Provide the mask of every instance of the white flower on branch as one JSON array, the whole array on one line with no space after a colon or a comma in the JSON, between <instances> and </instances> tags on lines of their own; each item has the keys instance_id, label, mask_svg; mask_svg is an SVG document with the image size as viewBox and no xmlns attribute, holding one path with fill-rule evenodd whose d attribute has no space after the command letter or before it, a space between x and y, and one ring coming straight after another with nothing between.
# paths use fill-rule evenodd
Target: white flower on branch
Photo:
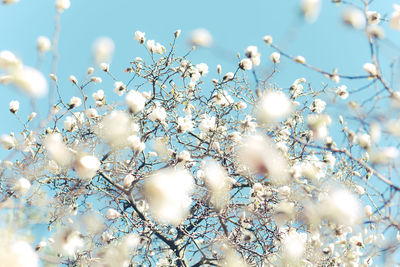
<instances>
[{"instance_id":1,"label":"white flower on branch","mask_svg":"<svg viewBox=\"0 0 400 267\"><path fill-rule=\"evenodd\" d=\"M122 215L117 211L114 209L110 208L107 210L106 219L109 220L114 220L120 218Z\"/></svg>"},{"instance_id":2,"label":"white flower on branch","mask_svg":"<svg viewBox=\"0 0 400 267\"><path fill-rule=\"evenodd\" d=\"M270 56L271 61L276 64L279 63L280 63L280 53L278 52L273 52Z\"/></svg>"},{"instance_id":3,"label":"white flower on branch","mask_svg":"<svg viewBox=\"0 0 400 267\"><path fill-rule=\"evenodd\" d=\"M251 70L253 66L253 64L251 60L247 58L243 59L242 59L239 64L239 67L244 70Z\"/></svg>"},{"instance_id":4,"label":"white flower on branch","mask_svg":"<svg viewBox=\"0 0 400 267\"><path fill-rule=\"evenodd\" d=\"M376 65L372 63L368 63L370 62L363 64L363 69L371 76L377 76L378 74L378 69Z\"/></svg>"},{"instance_id":5,"label":"white flower on branch","mask_svg":"<svg viewBox=\"0 0 400 267\"><path fill-rule=\"evenodd\" d=\"M16 114L18 112L19 108L19 101L13 100L15 101L11 101L9 104L9 109L11 113Z\"/></svg>"},{"instance_id":6,"label":"white flower on branch","mask_svg":"<svg viewBox=\"0 0 400 267\"><path fill-rule=\"evenodd\" d=\"M25 241L21 240L13 240L2 233L3 239L0 243L0 247L2 248L0 252L0 261L2 266L23 267L39 267L39 259L38 255L34 251L29 243Z\"/></svg>"},{"instance_id":7,"label":"white flower on branch","mask_svg":"<svg viewBox=\"0 0 400 267\"><path fill-rule=\"evenodd\" d=\"M82 104L82 100L78 97L74 96L70 99L69 106L69 108L72 109L76 107L78 107Z\"/></svg>"},{"instance_id":8,"label":"white flower on branch","mask_svg":"<svg viewBox=\"0 0 400 267\"><path fill-rule=\"evenodd\" d=\"M39 36L37 39L37 48L39 52L46 52L50 50L51 48L51 42L48 37L44 36Z\"/></svg>"},{"instance_id":9,"label":"white flower on branch","mask_svg":"<svg viewBox=\"0 0 400 267\"><path fill-rule=\"evenodd\" d=\"M145 106L146 98L140 93L136 91L132 90L130 90L127 94L125 100L128 107L129 111L135 114L136 114L143 110Z\"/></svg>"},{"instance_id":10,"label":"white flower on branch","mask_svg":"<svg viewBox=\"0 0 400 267\"><path fill-rule=\"evenodd\" d=\"M46 149L49 153L52 159L54 159L56 163L60 166L64 166L66 167L70 166L73 160L74 156L70 149L64 144L62 137L62 135L58 133L53 133L45 138L44 143L44 145Z\"/></svg>"},{"instance_id":11,"label":"white flower on branch","mask_svg":"<svg viewBox=\"0 0 400 267\"><path fill-rule=\"evenodd\" d=\"M191 118L191 115L187 115L184 117L178 117L177 123L178 125L177 131L180 133L184 133L187 131L192 131L193 127L194 127L194 123Z\"/></svg>"},{"instance_id":12,"label":"white flower on branch","mask_svg":"<svg viewBox=\"0 0 400 267\"><path fill-rule=\"evenodd\" d=\"M210 131L211 131L215 130L216 126L216 118L213 116L210 117L208 114L204 114L201 116L201 120L199 126L199 130L203 133L207 133Z\"/></svg>"},{"instance_id":13,"label":"white flower on branch","mask_svg":"<svg viewBox=\"0 0 400 267\"><path fill-rule=\"evenodd\" d=\"M118 81L114 83L114 90L113 90L118 96L122 96L126 89L126 85L122 84L124 83L120 81Z\"/></svg>"},{"instance_id":14,"label":"white flower on branch","mask_svg":"<svg viewBox=\"0 0 400 267\"><path fill-rule=\"evenodd\" d=\"M190 195L194 187L193 178L186 170L180 170L166 169L154 173L145 179L144 189L145 195L150 207L150 211L157 221L164 223L175 225L179 225L186 217L191 201Z\"/></svg>"},{"instance_id":15,"label":"white flower on branch","mask_svg":"<svg viewBox=\"0 0 400 267\"><path fill-rule=\"evenodd\" d=\"M162 107L158 105L152 110L153 111L149 114L148 118L153 121L164 122L164 119L165 121L167 115L166 110Z\"/></svg>"},{"instance_id":16,"label":"white flower on branch","mask_svg":"<svg viewBox=\"0 0 400 267\"><path fill-rule=\"evenodd\" d=\"M141 44L144 44L145 40L146 40L145 35L145 33L140 31L136 31L135 33L134 40L138 41L140 45Z\"/></svg>"},{"instance_id":17,"label":"white flower on branch","mask_svg":"<svg viewBox=\"0 0 400 267\"><path fill-rule=\"evenodd\" d=\"M78 176L82 179L88 180L95 176L101 164L97 157L88 155L84 155L79 157L78 158L74 164L74 168Z\"/></svg>"}]
</instances>

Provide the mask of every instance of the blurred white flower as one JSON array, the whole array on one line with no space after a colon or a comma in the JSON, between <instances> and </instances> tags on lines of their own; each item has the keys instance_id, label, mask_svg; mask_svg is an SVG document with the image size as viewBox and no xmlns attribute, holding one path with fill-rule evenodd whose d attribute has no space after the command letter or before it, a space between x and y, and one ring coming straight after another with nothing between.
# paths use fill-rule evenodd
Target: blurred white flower
<instances>
[{"instance_id":1,"label":"blurred white flower","mask_svg":"<svg viewBox=\"0 0 400 267\"><path fill-rule=\"evenodd\" d=\"M39 267L39 258L30 245L26 241L18 240L10 240L6 237L0 244L1 248L0 255L0 261L2 266L23 267Z\"/></svg>"},{"instance_id":2,"label":"blurred white flower","mask_svg":"<svg viewBox=\"0 0 400 267\"><path fill-rule=\"evenodd\" d=\"M17 142L14 136L12 135L2 135L0 138L0 142L3 149L10 150L15 148L17 144Z\"/></svg>"},{"instance_id":3,"label":"blurred white flower","mask_svg":"<svg viewBox=\"0 0 400 267\"><path fill-rule=\"evenodd\" d=\"M140 152L144 150L146 146L144 142L141 141L139 136L135 135L132 135L127 138L128 145L131 149L135 151Z\"/></svg>"},{"instance_id":4,"label":"blurred white flower","mask_svg":"<svg viewBox=\"0 0 400 267\"><path fill-rule=\"evenodd\" d=\"M47 80L46 79L41 72L36 69L27 66L23 66L22 68L16 70L12 73L10 77L13 84L18 88L29 95L34 98L39 98L43 97L47 94L48 88Z\"/></svg>"},{"instance_id":5,"label":"blurred white flower","mask_svg":"<svg viewBox=\"0 0 400 267\"><path fill-rule=\"evenodd\" d=\"M37 39L37 47L39 52L46 52L50 50L51 48L51 42L48 37L44 36L39 36Z\"/></svg>"},{"instance_id":6,"label":"blurred white flower","mask_svg":"<svg viewBox=\"0 0 400 267\"><path fill-rule=\"evenodd\" d=\"M15 55L15 54L10 51L6 50L4 50L0 52L0 69L5 70L3 71L11 72L19 70L21 67L22 69L22 63Z\"/></svg>"},{"instance_id":7,"label":"blurred white flower","mask_svg":"<svg viewBox=\"0 0 400 267\"><path fill-rule=\"evenodd\" d=\"M283 262L290 265L287 266L292 266L292 264L296 265L301 259L305 251L307 238L307 234L305 233L298 233L295 229L291 228L287 234L283 235L282 245L283 245L282 249L282 253L281 255Z\"/></svg>"},{"instance_id":8,"label":"blurred white flower","mask_svg":"<svg viewBox=\"0 0 400 267\"><path fill-rule=\"evenodd\" d=\"M185 170L166 169L154 173L145 179L144 189L145 195L150 207L150 211L157 221L164 223L175 225L179 225L186 217L189 208L191 203L191 199L190 195L194 187L193 179L190 173Z\"/></svg>"},{"instance_id":9,"label":"blurred white flower","mask_svg":"<svg viewBox=\"0 0 400 267\"><path fill-rule=\"evenodd\" d=\"M334 223L351 226L359 222L361 218L361 207L359 202L353 194L344 189L340 189L333 187L326 193L321 193L318 200L319 211L323 218L327 218L333 221Z\"/></svg>"},{"instance_id":10,"label":"blurred white flower","mask_svg":"<svg viewBox=\"0 0 400 267\"><path fill-rule=\"evenodd\" d=\"M115 49L114 41L110 38L108 37L101 37L97 39L96 39L93 45L93 55L97 65L103 62L108 63L110 63Z\"/></svg>"},{"instance_id":11,"label":"blurred white flower","mask_svg":"<svg viewBox=\"0 0 400 267\"><path fill-rule=\"evenodd\" d=\"M232 185L232 182L228 176L225 170L215 161L208 162L202 169L203 171L203 178L206 185L210 192L211 196L211 202L217 210L224 208L227 204L229 200L229 191Z\"/></svg>"},{"instance_id":12,"label":"blurred white flower","mask_svg":"<svg viewBox=\"0 0 400 267\"><path fill-rule=\"evenodd\" d=\"M96 131L98 135L105 139L106 143L115 148L122 148L127 146L127 140L128 136L130 136L132 132L130 127L131 125L131 121L127 113L120 111L114 110L109 114L105 115L97 126Z\"/></svg>"},{"instance_id":13,"label":"blurred white flower","mask_svg":"<svg viewBox=\"0 0 400 267\"><path fill-rule=\"evenodd\" d=\"M14 189L21 195L25 195L29 190L31 186L31 184L29 180L25 178L19 178L16 182L14 186Z\"/></svg>"},{"instance_id":14,"label":"blurred white flower","mask_svg":"<svg viewBox=\"0 0 400 267\"><path fill-rule=\"evenodd\" d=\"M281 153L276 147L274 143L269 139L265 137L258 135L247 136L247 139L240 144L237 151L237 155L241 164L250 170L250 172L263 175L267 178L273 183L278 184L282 184L288 181L289 177L288 172L288 166L287 162Z\"/></svg>"},{"instance_id":15,"label":"blurred white flower","mask_svg":"<svg viewBox=\"0 0 400 267\"><path fill-rule=\"evenodd\" d=\"M95 176L101 164L100 161L94 156L86 155L78 158L74 165L74 168L76 172L79 177L86 180L90 179L94 176Z\"/></svg>"},{"instance_id":16,"label":"blurred white flower","mask_svg":"<svg viewBox=\"0 0 400 267\"><path fill-rule=\"evenodd\" d=\"M213 41L210 32L205 29L195 29L191 34L190 40L191 44L198 46L205 47L210 47Z\"/></svg>"},{"instance_id":17,"label":"blurred white flower","mask_svg":"<svg viewBox=\"0 0 400 267\"><path fill-rule=\"evenodd\" d=\"M234 73L233 72L230 72L226 73L223 77L223 81L225 82L233 80L234 76Z\"/></svg>"},{"instance_id":18,"label":"blurred white flower","mask_svg":"<svg viewBox=\"0 0 400 267\"><path fill-rule=\"evenodd\" d=\"M293 109L292 104L290 100L283 92L277 91L267 91L260 99L257 105L257 116L259 120L265 123L278 122L284 119L291 113Z\"/></svg>"},{"instance_id":19,"label":"blurred white flower","mask_svg":"<svg viewBox=\"0 0 400 267\"><path fill-rule=\"evenodd\" d=\"M55 237L53 246L57 252L58 252L67 256L74 256L77 251L84 246L84 242L81 233L71 228L66 228L59 231L58 232Z\"/></svg>"},{"instance_id":20,"label":"blurred white flower","mask_svg":"<svg viewBox=\"0 0 400 267\"><path fill-rule=\"evenodd\" d=\"M301 9L306 20L306 21L311 22L309 23L315 22L319 15L321 8L321 0L302 0L301 5Z\"/></svg>"},{"instance_id":21,"label":"blurred white flower","mask_svg":"<svg viewBox=\"0 0 400 267\"><path fill-rule=\"evenodd\" d=\"M126 98L126 103L130 112L136 114L143 110L145 106L146 98L140 93L136 91L132 90L131 90L127 93Z\"/></svg>"},{"instance_id":22,"label":"blurred white flower","mask_svg":"<svg viewBox=\"0 0 400 267\"><path fill-rule=\"evenodd\" d=\"M208 114L204 114L201 116L201 120L199 125L199 129L202 133L206 133L210 131L215 130L216 124L216 118L213 116L210 117Z\"/></svg>"},{"instance_id":23,"label":"blurred white flower","mask_svg":"<svg viewBox=\"0 0 400 267\"><path fill-rule=\"evenodd\" d=\"M258 51L258 50L257 46L248 46L245 52L245 56L251 60L253 66L257 66L260 65L260 59L261 55Z\"/></svg>"},{"instance_id":24,"label":"blurred white flower","mask_svg":"<svg viewBox=\"0 0 400 267\"><path fill-rule=\"evenodd\" d=\"M73 154L64 143L62 137L62 135L58 133L53 133L45 138L44 143L44 145L46 149L49 153L52 159L54 159L56 163L60 166L68 166L72 163L74 156Z\"/></svg>"},{"instance_id":25,"label":"blurred white flower","mask_svg":"<svg viewBox=\"0 0 400 267\"><path fill-rule=\"evenodd\" d=\"M58 12L63 12L64 10L69 9L71 4L70 1L71 0L56 0L56 8Z\"/></svg>"},{"instance_id":26,"label":"blurred white flower","mask_svg":"<svg viewBox=\"0 0 400 267\"><path fill-rule=\"evenodd\" d=\"M359 9L355 8L349 8L345 10L343 14L343 19L344 23L356 29L360 30L364 28L365 28L366 23L366 19L363 12Z\"/></svg>"}]
</instances>

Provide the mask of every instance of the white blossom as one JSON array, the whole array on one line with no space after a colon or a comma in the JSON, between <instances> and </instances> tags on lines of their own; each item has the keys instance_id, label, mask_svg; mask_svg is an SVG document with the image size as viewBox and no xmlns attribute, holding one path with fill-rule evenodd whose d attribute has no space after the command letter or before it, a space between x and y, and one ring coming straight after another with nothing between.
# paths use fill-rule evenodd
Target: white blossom
<instances>
[{"instance_id":1,"label":"white blossom","mask_svg":"<svg viewBox=\"0 0 400 267\"><path fill-rule=\"evenodd\" d=\"M92 94L93 99L96 101L103 101L105 97L104 92L103 90L98 90L98 91Z\"/></svg>"},{"instance_id":2,"label":"white blossom","mask_svg":"<svg viewBox=\"0 0 400 267\"><path fill-rule=\"evenodd\" d=\"M156 106L149 115L148 118L153 121L157 121L162 122L164 121L167 115L166 111L163 107L159 106Z\"/></svg>"},{"instance_id":3,"label":"white blossom","mask_svg":"<svg viewBox=\"0 0 400 267\"><path fill-rule=\"evenodd\" d=\"M375 11L367 11L367 18L368 24L372 25L379 24L381 20L381 14Z\"/></svg>"},{"instance_id":4,"label":"white blossom","mask_svg":"<svg viewBox=\"0 0 400 267\"><path fill-rule=\"evenodd\" d=\"M201 116L201 120L199 125L199 129L202 133L206 133L210 131L215 130L216 124L216 118L213 116L210 117L208 114L204 114Z\"/></svg>"},{"instance_id":5,"label":"white blossom","mask_svg":"<svg viewBox=\"0 0 400 267\"><path fill-rule=\"evenodd\" d=\"M251 60L247 58L243 59L242 59L239 64L239 67L244 70L251 70L253 66L253 64Z\"/></svg>"},{"instance_id":6,"label":"white blossom","mask_svg":"<svg viewBox=\"0 0 400 267\"><path fill-rule=\"evenodd\" d=\"M146 40L145 35L145 33L140 31L136 31L135 33L134 40L138 41L140 45L141 44L144 44L145 40Z\"/></svg>"},{"instance_id":7,"label":"white blossom","mask_svg":"<svg viewBox=\"0 0 400 267\"><path fill-rule=\"evenodd\" d=\"M122 96L122 95L126 89L126 85L122 84L124 83L120 81L116 81L114 84L114 90L113 90L118 96Z\"/></svg>"},{"instance_id":8,"label":"white blossom","mask_svg":"<svg viewBox=\"0 0 400 267\"><path fill-rule=\"evenodd\" d=\"M109 208L107 211L107 212L106 216L107 220L114 220L120 218L122 215L117 211L115 209Z\"/></svg>"},{"instance_id":9,"label":"white blossom","mask_svg":"<svg viewBox=\"0 0 400 267\"><path fill-rule=\"evenodd\" d=\"M315 99L310 107L310 109L312 112L316 112L316 113L320 114L324 111L326 106L326 102L320 99Z\"/></svg>"},{"instance_id":10,"label":"white blossom","mask_svg":"<svg viewBox=\"0 0 400 267\"><path fill-rule=\"evenodd\" d=\"M178 125L178 132L183 133L184 133L187 131L192 131L192 130L194 126L194 121L193 123L192 119L191 115L187 115L184 117L178 117L177 123Z\"/></svg>"},{"instance_id":11,"label":"white blossom","mask_svg":"<svg viewBox=\"0 0 400 267\"><path fill-rule=\"evenodd\" d=\"M19 108L19 101L13 100L15 101L11 101L9 104L9 108L10 112L14 114L18 112Z\"/></svg>"},{"instance_id":12,"label":"white blossom","mask_svg":"<svg viewBox=\"0 0 400 267\"><path fill-rule=\"evenodd\" d=\"M95 176L101 164L99 160L95 156L85 155L87 156L82 156L78 158L74 165L74 168L76 172L79 177L86 180L90 179L94 176Z\"/></svg>"},{"instance_id":13,"label":"white blossom","mask_svg":"<svg viewBox=\"0 0 400 267\"><path fill-rule=\"evenodd\" d=\"M199 63L201 64L197 64L196 67L197 71L199 72L201 76L205 76L208 72L208 65L204 63Z\"/></svg>"},{"instance_id":14,"label":"white blossom","mask_svg":"<svg viewBox=\"0 0 400 267\"><path fill-rule=\"evenodd\" d=\"M345 10L343 14L343 22L355 28L356 29L360 30L364 28L366 23L366 19L363 12L360 10L356 8L349 8Z\"/></svg>"},{"instance_id":15,"label":"white blossom","mask_svg":"<svg viewBox=\"0 0 400 267\"><path fill-rule=\"evenodd\" d=\"M76 107L78 107L82 104L82 100L78 97L74 96L70 99L69 105L70 109L72 109Z\"/></svg>"},{"instance_id":16,"label":"white blossom","mask_svg":"<svg viewBox=\"0 0 400 267\"><path fill-rule=\"evenodd\" d=\"M191 201L190 195L194 187L193 177L186 170L180 170L166 169L154 173L145 179L144 189L146 198L148 201L152 215L160 222L175 225L180 224L186 217Z\"/></svg>"},{"instance_id":17,"label":"white blossom","mask_svg":"<svg viewBox=\"0 0 400 267\"><path fill-rule=\"evenodd\" d=\"M48 37L44 36L39 36L37 39L37 47L40 52L45 52L50 50L51 48L51 42Z\"/></svg>"},{"instance_id":18,"label":"white blossom","mask_svg":"<svg viewBox=\"0 0 400 267\"><path fill-rule=\"evenodd\" d=\"M143 110L145 106L146 98L140 93L136 91L132 90L131 90L127 93L126 98L126 103L130 112L136 114Z\"/></svg>"},{"instance_id":19,"label":"white blossom","mask_svg":"<svg viewBox=\"0 0 400 267\"><path fill-rule=\"evenodd\" d=\"M279 63L280 63L280 53L278 52L273 52L270 56L271 61L276 64Z\"/></svg>"},{"instance_id":20,"label":"white blossom","mask_svg":"<svg viewBox=\"0 0 400 267\"><path fill-rule=\"evenodd\" d=\"M29 190L31 186L31 182L28 179L24 178L19 178L16 182L14 186L14 189L21 195L25 195Z\"/></svg>"},{"instance_id":21,"label":"white blossom","mask_svg":"<svg viewBox=\"0 0 400 267\"><path fill-rule=\"evenodd\" d=\"M377 76L378 74L378 69L376 65L371 63L366 63L363 65L363 69L371 76Z\"/></svg>"},{"instance_id":22,"label":"white blossom","mask_svg":"<svg viewBox=\"0 0 400 267\"><path fill-rule=\"evenodd\" d=\"M338 87L336 91L336 93L340 98L345 99L349 96L349 93L347 91L347 87L346 85L342 85Z\"/></svg>"}]
</instances>

